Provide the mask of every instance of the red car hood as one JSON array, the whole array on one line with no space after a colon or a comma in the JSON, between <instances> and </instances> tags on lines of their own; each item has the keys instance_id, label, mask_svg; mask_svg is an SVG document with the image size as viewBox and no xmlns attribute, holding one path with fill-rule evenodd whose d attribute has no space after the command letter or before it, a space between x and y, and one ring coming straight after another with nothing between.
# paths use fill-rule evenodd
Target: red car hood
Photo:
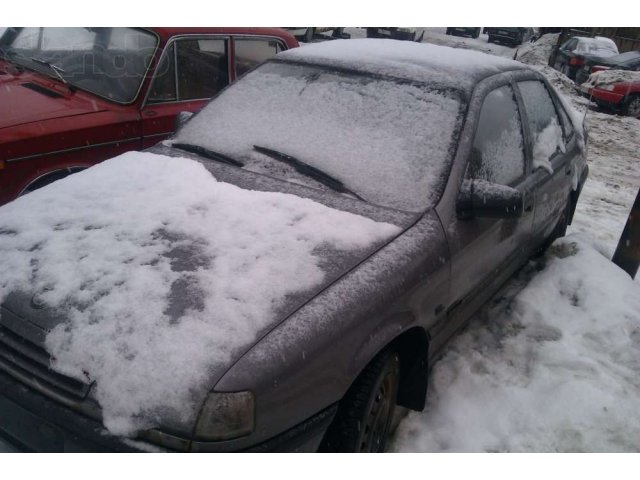
<instances>
[{"instance_id":1,"label":"red car hood","mask_svg":"<svg viewBox=\"0 0 640 480\"><path fill-rule=\"evenodd\" d=\"M20 72L0 69L0 129L35 122L107 110L105 102L95 97L80 91L71 92L68 88L57 81L35 73L26 71Z\"/></svg>"}]
</instances>

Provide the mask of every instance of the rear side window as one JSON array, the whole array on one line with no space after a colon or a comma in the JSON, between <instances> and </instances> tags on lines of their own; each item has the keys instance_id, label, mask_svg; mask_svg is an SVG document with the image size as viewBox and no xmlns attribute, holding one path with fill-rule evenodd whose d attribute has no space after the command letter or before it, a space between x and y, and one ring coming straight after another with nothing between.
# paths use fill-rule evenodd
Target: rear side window
<instances>
[{"instance_id":1,"label":"rear side window","mask_svg":"<svg viewBox=\"0 0 640 480\"><path fill-rule=\"evenodd\" d=\"M555 106L547 89L541 81L524 81L518 83L522 96L532 138L533 158L533 168L543 167L548 168L548 161L557 153L564 150L564 138L560 120L557 114Z\"/></svg>"},{"instance_id":2,"label":"rear side window","mask_svg":"<svg viewBox=\"0 0 640 480\"><path fill-rule=\"evenodd\" d=\"M573 51L576 47L578 44L578 40L576 39L570 39L560 48L562 48L569 51Z\"/></svg>"},{"instance_id":3,"label":"rear side window","mask_svg":"<svg viewBox=\"0 0 640 480\"><path fill-rule=\"evenodd\" d=\"M176 58L177 66L178 100L185 100L206 99L211 97L227 86L229 81L227 47L227 41L223 39L183 39L176 42L177 51Z\"/></svg>"},{"instance_id":4,"label":"rear side window","mask_svg":"<svg viewBox=\"0 0 640 480\"><path fill-rule=\"evenodd\" d=\"M245 73L282 50L280 43L276 40L255 38L234 38L236 70L236 76L239 77L245 74Z\"/></svg>"},{"instance_id":5,"label":"rear side window","mask_svg":"<svg viewBox=\"0 0 640 480\"><path fill-rule=\"evenodd\" d=\"M504 185L512 185L525 174L525 165L524 144L520 117L513 91L510 86L503 86L489 93L485 99L482 108L467 171L467 178L474 179L480 179Z\"/></svg>"}]
</instances>

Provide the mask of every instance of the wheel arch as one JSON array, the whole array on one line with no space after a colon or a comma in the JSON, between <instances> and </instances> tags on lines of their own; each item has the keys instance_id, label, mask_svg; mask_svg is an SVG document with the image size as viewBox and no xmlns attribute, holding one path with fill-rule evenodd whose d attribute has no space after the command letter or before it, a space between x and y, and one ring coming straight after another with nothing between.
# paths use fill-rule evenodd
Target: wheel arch
<instances>
[{"instance_id":1,"label":"wheel arch","mask_svg":"<svg viewBox=\"0 0 640 480\"><path fill-rule=\"evenodd\" d=\"M33 179L26 185L22 189L18 195L18 197L30 192L36 190L56 181L66 177L71 174L78 172L87 168L86 166L73 166L69 167L61 168L43 173Z\"/></svg>"},{"instance_id":2,"label":"wheel arch","mask_svg":"<svg viewBox=\"0 0 640 480\"><path fill-rule=\"evenodd\" d=\"M425 407L428 382L428 372L429 336L422 327L413 327L394 339L387 347L397 352L400 358L400 381L398 393L397 404L404 407L414 410L422 411Z\"/></svg>"}]
</instances>

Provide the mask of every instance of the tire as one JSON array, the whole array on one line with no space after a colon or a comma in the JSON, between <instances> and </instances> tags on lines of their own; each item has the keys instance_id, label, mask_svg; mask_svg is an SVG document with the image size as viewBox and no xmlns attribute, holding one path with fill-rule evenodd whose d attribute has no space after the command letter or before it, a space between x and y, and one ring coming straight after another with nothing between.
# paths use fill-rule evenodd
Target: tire
<instances>
[{"instance_id":1,"label":"tire","mask_svg":"<svg viewBox=\"0 0 640 480\"><path fill-rule=\"evenodd\" d=\"M80 168L67 168L67 169L54 172L43 177L33 182L23 189L18 196L22 196L55 182L55 181L60 180L78 171L83 170Z\"/></svg>"},{"instance_id":2,"label":"tire","mask_svg":"<svg viewBox=\"0 0 640 480\"><path fill-rule=\"evenodd\" d=\"M478 37L479 39L480 32L480 28L477 28L474 33L473 38L477 39Z\"/></svg>"},{"instance_id":3,"label":"tire","mask_svg":"<svg viewBox=\"0 0 640 480\"><path fill-rule=\"evenodd\" d=\"M366 30L366 34L367 38L376 38L377 36L377 29L375 28L367 28Z\"/></svg>"},{"instance_id":4,"label":"tire","mask_svg":"<svg viewBox=\"0 0 640 480\"><path fill-rule=\"evenodd\" d=\"M488 38L488 43L494 43L495 40L493 36L491 35L489 35Z\"/></svg>"},{"instance_id":5,"label":"tire","mask_svg":"<svg viewBox=\"0 0 640 480\"><path fill-rule=\"evenodd\" d=\"M340 402L336 415L326 434L320 447L320 452L384 452L391 429L391 424L394 414L400 376L400 365L399 356L396 352L387 350L378 355L363 371Z\"/></svg>"},{"instance_id":6,"label":"tire","mask_svg":"<svg viewBox=\"0 0 640 480\"><path fill-rule=\"evenodd\" d=\"M622 110L623 114L637 118L640 118L640 95L635 94L630 96L625 103Z\"/></svg>"},{"instance_id":7,"label":"tire","mask_svg":"<svg viewBox=\"0 0 640 480\"><path fill-rule=\"evenodd\" d=\"M451 31L452 33L451 29L447 28L445 33L446 35L450 35L452 34Z\"/></svg>"}]
</instances>

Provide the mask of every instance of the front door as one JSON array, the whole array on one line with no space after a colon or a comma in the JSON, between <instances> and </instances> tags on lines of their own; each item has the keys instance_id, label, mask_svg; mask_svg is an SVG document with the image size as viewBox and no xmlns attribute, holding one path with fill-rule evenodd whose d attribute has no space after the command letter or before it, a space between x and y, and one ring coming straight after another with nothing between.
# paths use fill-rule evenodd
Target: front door
<instances>
[{"instance_id":1,"label":"front door","mask_svg":"<svg viewBox=\"0 0 640 480\"><path fill-rule=\"evenodd\" d=\"M518 105L512 88L508 83L489 92L483 101L465 176L467 180L477 179L512 187L522 191L525 197L525 212L521 218L477 218L457 219L446 229L451 255L451 290L448 320L440 332L433 332L443 341L450 336L480 304L484 303L501 283L508 278L527 255L533 217L533 198L530 194L530 182L523 130Z\"/></svg>"},{"instance_id":2,"label":"front door","mask_svg":"<svg viewBox=\"0 0 640 480\"><path fill-rule=\"evenodd\" d=\"M225 37L189 37L177 38L167 46L160 61L142 113L143 148L148 148L171 134L174 130L176 115L182 111L196 112L204 106L209 99L229 84L230 79L229 56L229 39Z\"/></svg>"}]
</instances>

